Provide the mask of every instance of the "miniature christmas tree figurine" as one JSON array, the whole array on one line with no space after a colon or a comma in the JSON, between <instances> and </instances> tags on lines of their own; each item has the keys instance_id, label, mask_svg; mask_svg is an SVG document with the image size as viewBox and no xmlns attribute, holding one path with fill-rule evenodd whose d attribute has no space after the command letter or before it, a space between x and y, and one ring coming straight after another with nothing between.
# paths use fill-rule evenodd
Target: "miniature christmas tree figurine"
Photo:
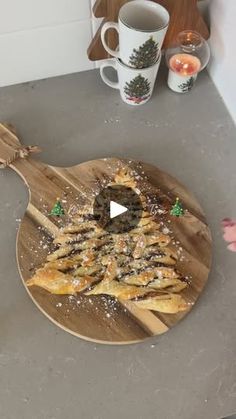
<instances>
[{"instance_id":1,"label":"miniature christmas tree figurine","mask_svg":"<svg viewBox=\"0 0 236 419\"><path fill-rule=\"evenodd\" d=\"M61 203L59 199L58 199L51 211L50 214L51 215L59 217L65 214L64 210Z\"/></svg>"},{"instance_id":2,"label":"miniature christmas tree figurine","mask_svg":"<svg viewBox=\"0 0 236 419\"><path fill-rule=\"evenodd\" d=\"M126 85L124 89L124 92L128 100L134 101L137 104L149 98L150 94L150 83L147 78L146 80L141 74L137 75L134 79L130 81L130 83L126 82Z\"/></svg>"},{"instance_id":3,"label":"miniature christmas tree figurine","mask_svg":"<svg viewBox=\"0 0 236 419\"><path fill-rule=\"evenodd\" d=\"M195 77L189 77L191 78L187 80L186 83L183 83L178 86L184 93L190 91L192 88L194 84L195 79L193 78Z\"/></svg>"},{"instance_id":4,"label":"miniature christmas tree figurine","mask_svg":"<svg viewBox=\"0 0 236 419\"><path fill-rule=\"evenodd\" d=\"M179 200L179 198L176 198L176 202L175 203L172 207L170 214L173 216L179 217L184 215L184 210L182 204Z\"/></svg>"},{"instance_id":5,"label":"miniature christmas tree figurine","mask_svg":"<svg viewBox=\"0 0 236 419\"><path fill-rule=\"evenodd\" d=\"M134 49L129 61L130 65L134 67L139 69L144 68L146 68L153 65L157 60L158 54L159 52L158 45L159 44L154 41L153 37L150 37L138 50Z\"/></svg>"}]
</instances>

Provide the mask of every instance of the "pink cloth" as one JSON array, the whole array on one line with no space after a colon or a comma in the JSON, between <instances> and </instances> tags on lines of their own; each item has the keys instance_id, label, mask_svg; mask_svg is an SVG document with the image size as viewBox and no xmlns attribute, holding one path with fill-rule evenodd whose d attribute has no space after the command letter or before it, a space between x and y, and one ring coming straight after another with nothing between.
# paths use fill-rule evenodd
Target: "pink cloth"
<instances>
[{"instance_id":1,"label":"pink cloth","mask_svg":"<svg viewBox=\"0 0 236 419\"><path fill-rule=\"evenodd\" d=\"M228 218L224 218L226 219L222 220L223 234L224 232L223 237L225 241L231 243L226 247L230 250L234 252L236 252L236 220L235 220Z\"/></svg>"}]
</instances>

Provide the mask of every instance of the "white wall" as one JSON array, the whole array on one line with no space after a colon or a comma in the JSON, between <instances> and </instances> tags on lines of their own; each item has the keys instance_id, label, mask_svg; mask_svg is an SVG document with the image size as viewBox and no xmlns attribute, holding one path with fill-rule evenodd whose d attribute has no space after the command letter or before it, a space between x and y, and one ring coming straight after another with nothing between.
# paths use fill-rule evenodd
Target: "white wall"
<instances>
[{"instance_id":1,"label":"white wall","mask_svg":"<svg viewBox=\"0 0 236 419\"><path fill-rule=\"evenodd\" d=\"M90 0L0 0L0 86L2 86L80 71L94 68L95 64L88 60L86 51L96 27L95 19L92 19L91 4Z\"/></svg>"},{"instance_id":2,"label":"white wall","mask_svg":"<svg viewBox=\"0 0 236 419\"><path fill-rule=\"evenodd\" d=\"M211 35L210 42L212 58L208 68L211 76L224 100L226 105L234 120L236 123L236 0L209 0L208 2L209 18L211 30Z\"/></svg>"}]
</instances>

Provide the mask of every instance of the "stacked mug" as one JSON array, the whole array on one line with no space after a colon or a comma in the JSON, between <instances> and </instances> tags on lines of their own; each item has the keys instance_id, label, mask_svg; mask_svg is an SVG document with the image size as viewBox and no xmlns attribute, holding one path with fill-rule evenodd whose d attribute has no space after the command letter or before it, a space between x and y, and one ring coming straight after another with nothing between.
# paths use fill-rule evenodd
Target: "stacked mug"
<instances>
[{"instance_id":1,"label":"stacked mug","mask_svg":"<svg viewBox=\"0 0 236 419\"><path fill-rule=\"evenodd\" d=\"M107 52L116 58L105 60L100 67L100 73L103 80L110 87L120 90L121 97L124 102L131 105L140 105L146 103L150 98L152 94L161 59L161 49L169 23L169 15L166 9L158 4L148 0L132 0L121 7L118 18L118 23L114 22L107 22L102 26L101 37L103 45ZM119 44L117 50L113 50L106 44L106 31L112 28L118 32L119 40ZM104 69L108 67L113 67L117 72L118 78L118 82L111 81L106 75Z\"/></svg>"}]
</instances>

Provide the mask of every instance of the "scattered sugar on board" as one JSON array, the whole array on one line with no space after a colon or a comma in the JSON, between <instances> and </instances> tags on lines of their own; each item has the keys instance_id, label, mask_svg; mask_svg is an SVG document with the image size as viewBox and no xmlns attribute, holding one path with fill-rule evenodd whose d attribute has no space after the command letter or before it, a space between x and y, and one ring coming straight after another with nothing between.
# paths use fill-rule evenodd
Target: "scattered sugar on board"
<instances>
[{"instance_id":1,"label":"scattered sugar on board","mask_svg":"<svg viewBox=\"0 0 236 419\"><path fill-rule=\"evenodd\" d=\"M162 230L163 234L166 234L167 235L171 233L171 231L168 227L164 227Z\"/></svg>"}]
</instances>

